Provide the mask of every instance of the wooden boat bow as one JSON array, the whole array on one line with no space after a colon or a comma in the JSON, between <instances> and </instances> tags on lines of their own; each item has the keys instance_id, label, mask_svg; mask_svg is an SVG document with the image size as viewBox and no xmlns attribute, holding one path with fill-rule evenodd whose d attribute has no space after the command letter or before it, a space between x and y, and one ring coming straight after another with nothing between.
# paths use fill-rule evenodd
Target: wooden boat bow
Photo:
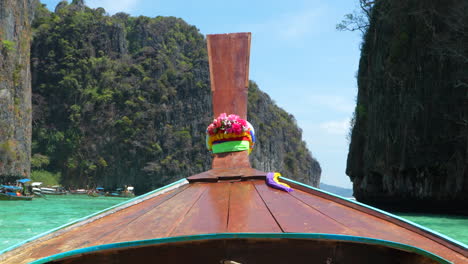
<instances>
[{"instance_id":1,"label":"wooden boat bow","mask_svg":"<svg viewBox=\"0 0 468 264\"><path fill-rule=\"evenodd\" d=\"M290 193L268 187L265 183L266 173L250 167L247 151L223 154L215 154L211 170L192 176L66 226L5 251L0 256L1 263L93 263L139 263L148 261L162 263L333 263L468 263L467 246L377 209L327 193L309 186L284 178L294 191ZM246 119L250 33L207 35L214 114L235 113Z\"/></svg>"}]
</instances>

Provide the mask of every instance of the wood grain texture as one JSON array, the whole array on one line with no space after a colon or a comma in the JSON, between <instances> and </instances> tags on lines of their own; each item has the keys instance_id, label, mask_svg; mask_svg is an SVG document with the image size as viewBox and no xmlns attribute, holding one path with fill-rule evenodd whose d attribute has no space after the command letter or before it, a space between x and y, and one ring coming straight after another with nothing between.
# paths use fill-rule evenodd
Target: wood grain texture
<instances>
[{"instance_id":1,"label":"wood grain texture","mask_svg":"<svg viewBox=\"0 0 468 264\"><path fill-rule=\"evenodd\" d=\"M410 245L418 245L418 247L434 253L438 255L446 255L450 252L444 247L432 240L395 224L374 216L370 216L360 211L335 203L331 203L327 200L316 196L312 196L299 190L294 191L290 194L329 217L353 230L356 234L358 236L373 238L392 241Z\"/></svg>"},{"instance_id":2,"label":"wood grain texture","mask_svg":"<svg viewBox=\"0 0 468 264\"><path fill-rule=\"evenodd\" d=\"M358 227L359 223L355 223L356 212L361 212L364 216L361 215L361 221L369 221L368 233L369 237L378 237L382 239L393 241L397 241L422 248L441 256L456 263L468 263L468 251L467 249L426 231L418 227L399 220L388 215L350 201L343 199L309 188L289 182L288 183L290 186L305 193L301 199L298 192L295 196L302 200L318 206L318 199L321 198L325 200L322 205L329 208L338 206L342 208L347 208L347 210L327 210L328 214L335 218L345 219L350 222L349 226L357 231L367 228L365 226ZM372 226L377 227L371 232ZM354 210L352 214L350 210Z\"/></svg>"},{"instance_id":3,"label":"wood grain texture","mask_svg":"<svg viewBox=\"0 0 468 264\"><path fill-rule=\"evenodd\" d=\"M222 168L251 168L251 165L248 156L249 156L248 151L240 151L238 152L219 153L213 155L212 167L213 169Z\"/></svg>"},{"instance_id":4,"label":"wood grain texture","mask_svg":"<svg viewBox=\"0 0 468 264\"><path fill-rule=\"evenodd\" d=\"M0 263L27 263L33 260L59 253L89 246L96 245L100 239L126 227L124 226L169 200L189 187L187 184L169 192L160 195L116 212L81 226L76 227L72 226L65 232L59 230L45 237L24 245L10 252L8 252L0 256Z\"/></svg>"},{"instance_id":5,"label":"wood grain texture","mask_svg":"<svg viewBox=\"0 0 468 264\"><path fill-rule=\"evenodd\" d=\"M251 33L234 33L232 34L219 34L207 35L207 43L210 72L211 88L213 95L213 111L216 118L220 113L235 114L246 120L247 116L247 99L249 75L249 67L250 47Z\"/></svg>"},{"instance_id":6,"label":"wood grain texture","mask_svg":"<svg viewBox=\"0 0 468 264\"><path fill-rule=\"evenodd\" d=\"M219 34L207 35L207 43L211 86L214 118L218 117L220 113L235 114L239 116L243 119L247 120L248 87L249 79L249 66L251 33L234 33L232 34ZM228 153L214 154L212 168L249 168L251 167L247 151L242 151Z\"/></svg>"},{"instance_id":7,"label":"wood grain texture","mask_svg":"<svg viewBox=\"0 0 468 264\"><path fill-rule=\"evenodd\" d=\"M289 193L267 187L264 180L246 180L244 181L222 181L214 183L195 182L178 188L77 227L61 233L52 234L44 240L27 244L0 257L0 263L25 263L54 254L84 247L120 242L187 235L234 232L235 233L322 233L360 236L402 243L418 247L438 255L455 263L467 263L467 258L461 253L453 250L445 245L430 239L430 235L424 236L407 228L361 210L357 204L353 207L348 206L346 201L326 194L316 195L297 189ZM219 174L229 173L229 169ZM345 254L339 257L346 260ZM237 251L236 247L229 250ZM355 247L351 245L347 249Z\"/></svg>"},{"instance_id":8,"label":"wood grain texture","mask_svg":"<svg viewBox=\"0 0 468 264\"><path fill-rule=\"evenodd\" d=\"M166 237L173 231L184 218L187 213L201 196L209 189L207 185L193 184L190 187L182 191L182 192L142 215L136 219L129 221L124 227L115 230L95 243L96 244L105 244L126 241L132 241L137 237L143 239L148 239Z\"/></svg>"},{"instance_id":9,"label":"wood grain texture","mask_svg":"<svg viewBox=\"0 0 468 264\"><path fill-rule=\"evenodd\" d=\"M280 190L270 188L264 183L256 181L255 186L260 195L267 206L284 232L311 233L323 233L336 234L355 235L355 232L338 222L296 199L295 197L288 193Z\"/></svg>"},{"instance_id":10,"label":"wood grain texture","mask_svg":"<svg viewBox=\"0 0 468 264\"><path fill-rule=\"evenodd\" d=\"M265 180L267 172L260 171L252 168L218 168L216 169L212 169L208 171L188 177L187 180L192 183L195 182L214 182L228 180L249 180L256 179Z\"/></svg>"},{"instance_id":11,"label":"wood grain texture","mask_svg":"<svg viewBox=\"0 0 468 264\"><path fill-rule=\"evenodd\" d=\"M229 200L231 183L227 182L219 182L221 183L192 184L195 185L206 186L207 190L195 203L190 209L170 235L171 236L191 235L209 233L221 233L226 232L229 206Z\"/></svg>"},{"instance_id":12,"label":"wood grain texture","mask_svg":"<svg viewBox=\"0 0 468 264\"><path fill-rule=\"evenodd\" d=\"M252 181L245 181L245 182L232 183L230 198L229 209L228 232L240 233L241 232L255 232L260 233L264 232L275 233L283 232L282 231L276 222L273 216L268 209L252 183Z\"/></svg>"}]
</instances>

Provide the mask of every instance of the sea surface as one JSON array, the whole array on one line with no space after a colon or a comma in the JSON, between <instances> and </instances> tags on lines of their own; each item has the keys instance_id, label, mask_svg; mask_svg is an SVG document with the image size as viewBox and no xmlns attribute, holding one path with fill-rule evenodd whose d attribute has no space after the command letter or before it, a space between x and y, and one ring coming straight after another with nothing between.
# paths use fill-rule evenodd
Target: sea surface
<instances>
[{"instance_id":1,"label":"sea surface","mask_svg":"<svg viewBox=\"0 0 468 264\"><path fill-rule=\"evenodd\" d=\"M0 251L40 234L73 221L123 202L127 201L129 198L107 197L90 197L86 195L69 195L53 196L49 195L46 199L40 198L36 198L31 201L0 201ZM468 217L463 216L429 215L401 213L395 213L400 217L414 222L427 228L431 229L460 242L468 245Z\"/></svg>"},{"instance_id":2,"label":"sea surface","mask_svg":"<svg viewBox=\"0 0 468 264\"><path fill-rule=\"evenodd\" d=\"M443 215L433 214L422 214L400 213L395 213L396 215L425 227L437 232L450 238L458 241L468 245L468 216Z\"/></svg>"},{"instance_id":3,"label":"sea surface","mask_svg":"<svg viewBox=\"0 0 468 264\"><path fill-rule=\"evenodd\" d=\"M35 198L31 201L0 201L0 251L25 240L55 228L92 214L128 200L130 198L110 197L91 197L87 195L48 195L46 199L42 198Z\"/></svg>"}]
</instances>

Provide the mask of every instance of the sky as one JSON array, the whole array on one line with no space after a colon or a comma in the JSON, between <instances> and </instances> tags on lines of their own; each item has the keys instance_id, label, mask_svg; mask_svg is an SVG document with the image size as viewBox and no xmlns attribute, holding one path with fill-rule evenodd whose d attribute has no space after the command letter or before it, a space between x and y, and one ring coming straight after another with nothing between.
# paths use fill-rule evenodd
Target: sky
<instances>
[{"instance_id":1,"label":"sky","mask_svg":"<svg viewBox=\"0 0 468 264\"><path fill-rule=\"evenodd\" d=\"M361 35L357 32L337 31L335 27L343 18L345 14L352 13L357 7L358 0L242 0L232 1L210 0L85 0L86 4L93 8L102 7L111 15L121 11L134 16L172 16L181 18L191 25L195 25L203 35L209 34L243 32L252 32L250 63L250 79L256 82L261 90L269 94L276 104L294 116L303 132L303 138L312 154L319 162L322 169L321 182L341 187L351 188L352 184L345 172L349 142L347 138L350 120L354 111L357 88L356 76L360 54ZM52 11L60 0L41 0Z\"/></svg>"}]
</instances>

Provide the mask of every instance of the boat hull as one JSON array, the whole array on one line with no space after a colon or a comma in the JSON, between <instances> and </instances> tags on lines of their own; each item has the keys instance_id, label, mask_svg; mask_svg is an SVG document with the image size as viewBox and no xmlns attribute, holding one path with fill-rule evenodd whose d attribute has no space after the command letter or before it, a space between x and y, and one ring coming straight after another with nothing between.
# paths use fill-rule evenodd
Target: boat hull
<instances>
[{"instance_id":1,"label":"boat hull","mask_svg":"<svg viewBox=\"0 0 468 264\"><path fill-rule=\"evenodd\" d=\"M9 195L1 193L0 194L0 200L20 200L31 201L33 197L34 196L17 196Z\"/></svg>"},{"instance_id":2,"label":"boat hull","mask_svg":"<svg viewBox=\"0 0 468 264\"><path fill-rule=\"evenodd\" d=\"M45 191L40 192L43 194L50 195L65 195L68 193L64 192L57 192Z\"/></svg>"},{"instance_id":3,"label":"boat hull","mask_svg":"<svg viewBox=\"0 0 468 264\"><path fill-rule=\"evenodd\" d=\"M283 263L377 263L381 264L400 263L448 263L424 251L404 245L363 239L354 238L347 240L328 239L327 236L314 238L294 238L295 234L291 234L289 238L265 234L255 238L253 234L217 234L212 237L226 237L212 240L209 236L201 237L187 237L148 241L139 241L87 248L43 259L32 263L65 263L69 264L104 263L146 263L149 258L156 263Z\"/></svg>"},{"instance_id":4,"label":"boat hull","mask_svg":"<svg viewBox=\"0 0 468 264\"><path fill-rule=\"evenodd\" d=\"M67 193L66 191L62 189L50 188L41 188L39 189L42 194L53 195L66 195Z\"/></svg>"}]
</instances>

